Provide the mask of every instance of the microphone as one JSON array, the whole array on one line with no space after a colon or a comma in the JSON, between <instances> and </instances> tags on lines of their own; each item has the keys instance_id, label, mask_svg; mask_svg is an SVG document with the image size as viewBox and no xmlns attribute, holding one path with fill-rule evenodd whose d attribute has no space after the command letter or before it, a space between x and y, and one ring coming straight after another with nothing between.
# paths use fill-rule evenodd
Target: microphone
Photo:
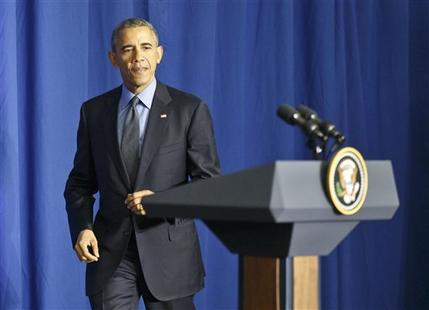
<instances>
[{"instance_id":1,"label":"microphone","mask_svg":"<svg viewBox=\"0 0 429 310\"><path fill-rule=\"evenodd\" d=\"M337 142L338 144L342 144L345 140L345 136L337 130L336 129L335 125L327 121L323 121L320 119L315 111L304 105L300 105L297 109L302 116L302 117L308 121L312 121L317 124L325 136L330 136L334 138Z\"/></svg>"},{"instance_id":2,"label":"microphone","mask_svg":"<svg viewBox=\"0 0 429 310\"><path fill-rule=\"evenodd\" d=\"M278 107L277 111L277 115L286 122L291 125L296 125L301 128L305 135L311 137L316 136L324 141L328 140L326 136L319 128L318 124L312 120L307 120L301 116L301 114L293 107L286 104L283 104Z\"/></svg>"}]
</instances>

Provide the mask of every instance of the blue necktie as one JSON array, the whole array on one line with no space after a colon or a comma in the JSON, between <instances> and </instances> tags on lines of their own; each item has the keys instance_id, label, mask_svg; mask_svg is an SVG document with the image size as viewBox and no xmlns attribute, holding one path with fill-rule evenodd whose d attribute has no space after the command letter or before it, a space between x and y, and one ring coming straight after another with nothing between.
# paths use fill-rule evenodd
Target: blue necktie
<instances>
[{"instance_id":1,"label":"blue necktie","mask_svg":"<svg viewBox=\"0 0 429 310\"><path fill-rule=\"evenodd\" d=\"M125 120L123 133L121 146L121 150L131 184L133 186L136 179L137 172L139 163L139 121L138 112L136 106L140 101L138 97L134 96L130 101L130 106L127 112Z\"/></svg>"}]
</instances>

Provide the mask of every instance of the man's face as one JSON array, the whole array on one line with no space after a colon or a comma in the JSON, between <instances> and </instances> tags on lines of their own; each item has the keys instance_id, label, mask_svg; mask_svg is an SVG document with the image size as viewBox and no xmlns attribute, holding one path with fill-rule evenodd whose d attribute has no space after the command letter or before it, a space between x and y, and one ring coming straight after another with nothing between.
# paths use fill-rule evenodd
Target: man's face
<instances>
[{"instance_id":1,"label":"man's face","mask_svg":"<svg viewBox=\"0 0 429 310\"><path fill-rule=\"evenodd\" d=\"M152 31L147 27L139 27L127 28L120 30L117 36L115 46L115 50L109 53L109 58L112 64L119 68L125 86L133 93L138 93L147 87L154 77L157 65L160 63L163 53L162 47L157 45L156 37Z\"/></svg>"}]
</instances>

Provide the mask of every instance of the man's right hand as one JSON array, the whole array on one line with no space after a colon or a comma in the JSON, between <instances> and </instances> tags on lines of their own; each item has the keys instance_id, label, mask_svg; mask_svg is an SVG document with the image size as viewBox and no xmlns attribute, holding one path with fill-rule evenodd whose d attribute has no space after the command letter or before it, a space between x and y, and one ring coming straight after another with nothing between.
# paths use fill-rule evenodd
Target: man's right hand
<instances>
[{"instance_id":1,"label":"man's right hand","mask_svg":"<svg viewBox=\"0 0 429 310\"><path fill-rule=\"evenodd\" d=\"M80 232L75 245L74 249L80 261L84 262L89 263L96 261L98 261L99 256L98 243L95 235L91 229L85 229ZM89 248L92 248L92 254L89 249Z\"/></svg>"}]
</instances>

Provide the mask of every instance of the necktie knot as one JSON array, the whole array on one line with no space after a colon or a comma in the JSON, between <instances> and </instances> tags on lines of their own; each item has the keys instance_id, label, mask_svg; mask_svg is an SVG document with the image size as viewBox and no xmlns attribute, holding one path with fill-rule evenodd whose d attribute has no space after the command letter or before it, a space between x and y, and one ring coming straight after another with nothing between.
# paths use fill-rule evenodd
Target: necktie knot
<instances>
[{"instance_id":1,"label":"necktie knot","mask_svg":"<svg viewBox=\"0 0 429 310\"><path fill-rule=\"evenodd\" d=\"M138 104L140 103L140 98L139 100L138 96L134 96L130 101L132 108L135 108L137 105Z\"/></svg>"}]
</instances>

